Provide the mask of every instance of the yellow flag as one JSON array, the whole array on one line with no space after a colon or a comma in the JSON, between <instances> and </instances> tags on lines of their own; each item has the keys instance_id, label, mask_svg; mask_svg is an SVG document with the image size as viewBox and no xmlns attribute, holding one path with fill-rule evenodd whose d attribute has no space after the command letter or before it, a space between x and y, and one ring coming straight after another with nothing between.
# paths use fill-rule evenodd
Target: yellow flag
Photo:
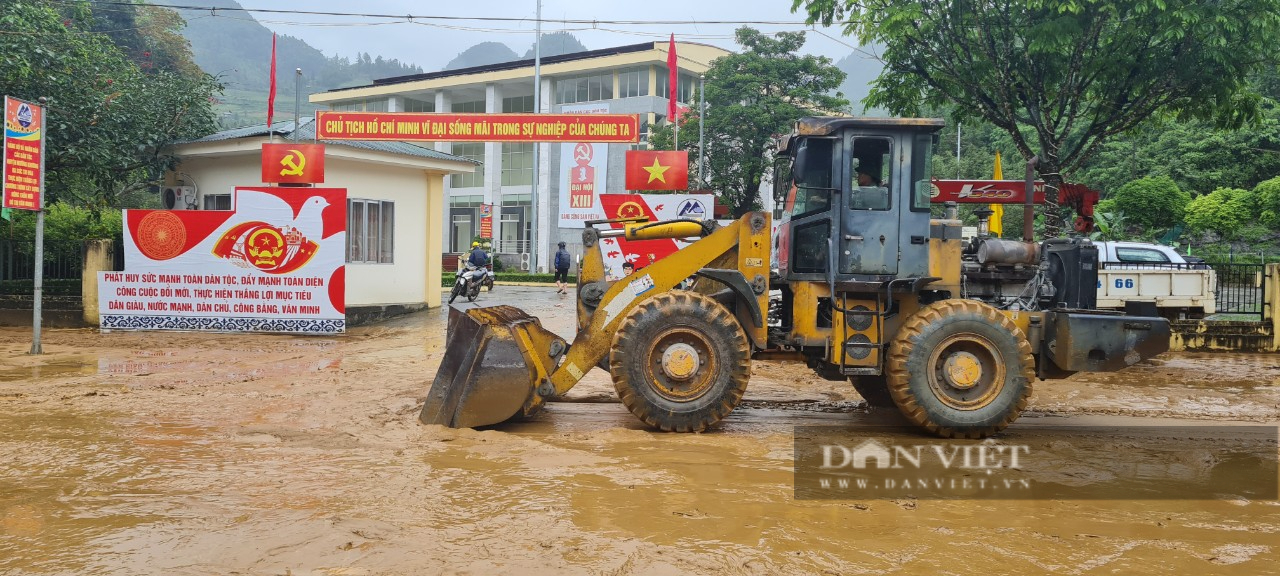
<instances>
[{"instance_id":1,"label":"yellow flag","mask_svg":"<svg viewBox=\"0 0 1280 576\"><path fill-rule=\"evenodd\" d=\"M989 230L990 234L996 237L1001 237L1002 233L1003 204L991 204L990 207L993 212L990 218L989 225ZM995 155L993 180L1002 180L1003 178L1000 152L998 150Z\"/></svg>"}]
</instances>

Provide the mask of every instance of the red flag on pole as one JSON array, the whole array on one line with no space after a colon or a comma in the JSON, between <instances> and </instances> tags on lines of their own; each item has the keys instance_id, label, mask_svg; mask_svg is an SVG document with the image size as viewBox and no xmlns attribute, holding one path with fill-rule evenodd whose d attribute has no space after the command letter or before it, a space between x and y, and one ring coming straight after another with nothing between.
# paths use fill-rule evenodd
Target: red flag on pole
<instances>
[{"instance_id":1,"label":"red flag on pole","mask_svg":"<svg viewBox=\"0 0 1280 576\"><path fill-rule=\"evenodd\" d=\"M679 111L677 107L677 97L678 69L676 47L674 40L674 34L671 34L669 44L667 63L669 71L669 88L668 117L673 123L677 121Z\"/></svg>"},{"instance_id":2,"label":"red flag on pole","mask_svg":"<svg viewBox=\"0 0 1280 576\"><path fill-rule=\"evenodd\" d=\"M269 132L273 120L274 110L274 100L276 96L276 34L273 33L272 48L270 70L270 84L267 108L267 124Z\"/></svg>"}]
</instances>

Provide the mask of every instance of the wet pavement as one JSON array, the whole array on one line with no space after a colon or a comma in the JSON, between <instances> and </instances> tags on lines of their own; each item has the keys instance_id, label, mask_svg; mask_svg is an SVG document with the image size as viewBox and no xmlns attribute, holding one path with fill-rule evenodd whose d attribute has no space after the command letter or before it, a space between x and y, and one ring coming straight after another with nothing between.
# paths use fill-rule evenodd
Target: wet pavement
<instances>
[{"instance_id":1,"label":"wet pavement","mask_svg":"<svg viewBox=\"0 0 1280 576\"><path fill-rule=\"evenodd\" d=\"M793 432L797 426L872 427L897 424L894 413L868 413L850 385L823 381L798 366L758 362L746 402L713 432L693 435L651 433L614 401L610 378L598 370L532 421L479 431L422 426L415 419L444 347L445 312L433 309L331 338L47 330L43 356L29 357L30 330L0 328L0 553L0 574L608 574L1161 573L1248 574L1273 572L1280 563L1280 504L1230 493L1206 500L1134 499L1051 500L893 499L796 500L792 489ZM1131 426L1170 430L1168 444L1280 421L1280 356L1172 354L1122 372L1037 383L1031 409L1005 436L1051 444L1060 425L1107 430ZM509 303L525 308L552 330L571 337L573 306L549 288L500 287L478 303Z\"/></svg>"}]
</instances>

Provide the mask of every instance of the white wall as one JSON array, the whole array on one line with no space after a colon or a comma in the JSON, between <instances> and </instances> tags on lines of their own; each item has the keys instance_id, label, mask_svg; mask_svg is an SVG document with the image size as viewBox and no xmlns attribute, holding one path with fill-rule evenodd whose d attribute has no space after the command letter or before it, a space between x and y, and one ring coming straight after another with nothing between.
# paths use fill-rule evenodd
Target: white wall
<instances>
[{"instance_id":1,"label":"white wall","mask_svg":"<svg viewBox=\"0 0 1280 576\"><path fill-rule=\"evenodd\" d=\"M434 229L444 218L440 215L428 222L422 221L427 212L428 174L420 170L326 158L326 186L346 187L350 199L386 200L395 202L394 264L348 263L346 271L348 307L378 304L422 303L427 301L427 290L424 285L430 258L427 251L428 232L439 234ZM437 251L434 255L438 271L440 255ZM439 293L438 281L433 292Z\"/></svg>"},{"instance_id":2,"label":"white wall","mask_svg":"<svg viewBox=\"0 0 1280 576\"><path fill-rule=\"evenodd\" d=\"M347 263L346 268L346 303L348 307L390 304L440 304L440 232L438 228L444 220L440 197L430 201L429 194L441 196L443 188L443 173L414 168L352 161L330 155L326 157L326 182L318 186L346 188L349 198L394 201L395 208L394 264ZM262 186L259 158L256 154L206 158L188 158L178 169L178 177L196 185L201 195L230 193L235 186Z\"/></svg>"}]
</instances>

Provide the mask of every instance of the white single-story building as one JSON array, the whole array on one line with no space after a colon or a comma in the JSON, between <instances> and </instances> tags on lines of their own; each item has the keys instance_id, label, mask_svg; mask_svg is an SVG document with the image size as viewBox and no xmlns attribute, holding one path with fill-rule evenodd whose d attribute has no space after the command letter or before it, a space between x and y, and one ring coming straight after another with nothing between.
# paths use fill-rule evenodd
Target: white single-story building
<instances>
[{"instance_id":1,"label":"white single-story building","mask_svg":"<svg viewBox=\"0 0 1280 576\"><path fill-rule=\"evenodd\" d=\"M440 305L443 238L445 175L475 171L479 162L407 142L318 141L325 146L325 182L316 186L348 189L348 245L346 265L346 306L348 322L357 323L367 317ZM180 159L177 168L165 177L168 185L193 187L195 192L187 207L204 210L230 210L234 187L261 186L261 148L263 143L314 143L313 119L305 119L295 131L293 120L274 123L274 137L270 139L266 124L224 131L196 140L173 145L172 152Z\"/></svg>"}]
</instances>

